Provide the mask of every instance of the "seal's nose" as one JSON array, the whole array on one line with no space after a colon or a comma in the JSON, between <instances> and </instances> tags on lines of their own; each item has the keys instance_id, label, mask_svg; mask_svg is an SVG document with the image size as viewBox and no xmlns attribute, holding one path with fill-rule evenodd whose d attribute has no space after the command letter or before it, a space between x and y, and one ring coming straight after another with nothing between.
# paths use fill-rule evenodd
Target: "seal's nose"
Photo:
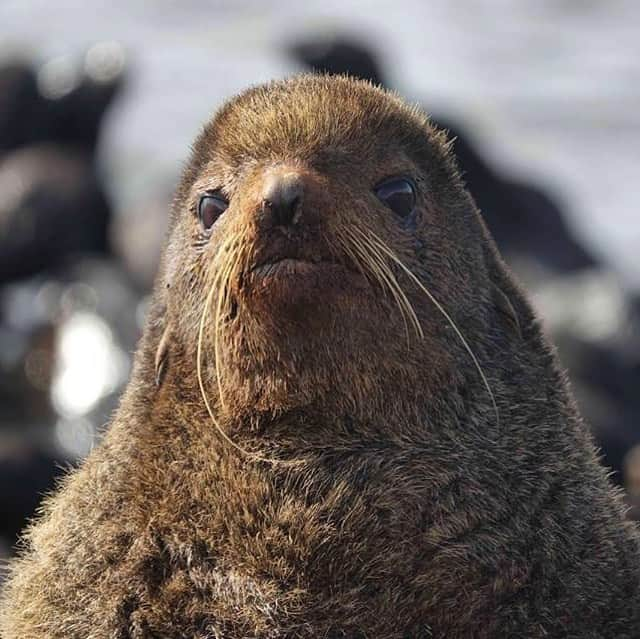
<instances>
[{"instance_id":1,"label":"seal's nose","mask_svg":"<svg viewBox=\"0 0 640 639\"><path fill-rule=\"evenodd\" d=\"M262 197L262 214L275 225L288 226L296 223L300 215L304 191L304 183L303 178L298 172L289 172L285 173L275 173L269 176L265 182Z\"/></svg>"}]
</instances>

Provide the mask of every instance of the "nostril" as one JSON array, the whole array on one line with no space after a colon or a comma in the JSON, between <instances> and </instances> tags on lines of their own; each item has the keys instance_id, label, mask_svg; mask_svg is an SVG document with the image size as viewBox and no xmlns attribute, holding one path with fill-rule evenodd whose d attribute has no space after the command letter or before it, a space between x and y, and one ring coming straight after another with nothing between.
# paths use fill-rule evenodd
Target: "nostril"
<instances>
[{"instance_id":1,"label":"nostril","mask_svg":"<svg viewBox=\"0 0 640 639\"><path fill-rule=\"evenodd\" d=\"M263 191L262 210L263 214L270 217L273 224L285 226L296 223L302 204L304 187L302 178L297 172L287 174L277 174L270 176Z\"/></svg>"}]
</instances>

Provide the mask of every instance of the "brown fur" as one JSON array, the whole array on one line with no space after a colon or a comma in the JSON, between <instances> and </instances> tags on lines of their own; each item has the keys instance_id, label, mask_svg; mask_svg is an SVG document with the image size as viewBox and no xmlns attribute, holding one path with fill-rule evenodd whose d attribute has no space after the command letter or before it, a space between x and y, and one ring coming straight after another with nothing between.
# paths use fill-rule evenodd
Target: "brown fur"
<instances>
[{"instance_id":1,"label":"brown fur","mask_svg":"<svg viewBox=\"0 0 640 639\"><path fill-rule=\"evenodd\" d=\"M3 600L0 626L4 639L75 638L363 637L385 639L411 637L634 637L639 636L640 564L637 532L625 515L577 412L553 352L525 298L506 271L453 164L444 137L422 116L385 91L348 79L305 76L252 89L228 103L199 136L177 194L171 229L147 327L137 354L132 379L102 444L46 504L40 520L29 530L23 555L14 565ZM258 204L265 175L281 165L305 175L301 251L334 264L329 277L309 278L296 291L277 280L265 288L252 281L249 269L281 240L283 232L263 227ZM456 332L420 287L391 259L385 260L416 315L423 335L403 315L391 289L370 273L358 274L358 261L337 238L349 228L371 238L374 232L442 305L469 344L488 382L488 390ZM417 216L405 224L377 200L371 189L381 178L410 174L418 186ZM194 209L201 190L223 187L231 203L208 239L200 232ZM225 287L203 325L202 380L217 424L245 453L226 441L205 410L196 373L198 330L206 298L215 287ZM238 257L235 269L224 261L226 253Z\"/></svg>"}]
</instances>

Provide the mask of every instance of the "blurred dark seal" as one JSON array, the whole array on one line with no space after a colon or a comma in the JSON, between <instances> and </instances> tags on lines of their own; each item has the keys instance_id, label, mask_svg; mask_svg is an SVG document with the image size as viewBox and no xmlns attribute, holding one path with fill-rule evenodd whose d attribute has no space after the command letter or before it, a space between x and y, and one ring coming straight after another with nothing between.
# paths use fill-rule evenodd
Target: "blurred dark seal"
<instances>
[{"instance_id":1,"label":"blurred dark seal","mask_svg":"<svg viewBox=\"0 0 640 639\"><path fill-rule=\"evenodd\" d=\"M111 208L97 165L96 152L104 116L123 86L125 77L124 52L119 43L94 44L86 54L83 65L68 56L48 61L36 71L23 61L6 62L0 69L0 285L45 271L58 269L83 255L103 255L109 252L108 229L111 218Z\"/></svg>"}]
</instances>

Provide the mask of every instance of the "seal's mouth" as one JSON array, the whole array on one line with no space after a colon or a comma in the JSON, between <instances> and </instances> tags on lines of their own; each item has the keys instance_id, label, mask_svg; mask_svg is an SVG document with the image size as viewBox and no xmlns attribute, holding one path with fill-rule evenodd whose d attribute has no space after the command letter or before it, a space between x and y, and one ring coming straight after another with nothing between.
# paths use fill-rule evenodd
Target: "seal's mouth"
<instances>
[{"instance_id":1,"label":"seal's mouth","mask_svg":"<svg viewBox=\"0 0 640 639\"><path fill-rule=\"evenodd\" d=\"M275 316L284 311L290 311L296 314L302 309L313 309L319 314L318 307L325 305L334 305L339 298L342 304L361 294L368 284L361 271L351 266L342 254L328 243L321 233L308 232L300 236L288 236L282 233L273 233L258 239L251 247L238 292L248 308L263 316Z\"/></svg>"},{"instance_id":2,"label":"seal's mouth","mask_svg":"<svg viewBox=\"0 0 640 639\"><path fill-rule=\"evenodd\" d=\"M276 314L285 309L315 308L336 298L352 297L364 286L361 273L350 269L339 256L333 254L328 246L309 237L306 243L289 241L276 237L271 243L254 248L252 264L248 265L240 293L250 306L252 302L258 302L261 314Z\"/></svg>"},{"instance_id":3,"label":"seal's mouth","mask_svg":"<svg viewBox=\"0 0 640 639\"><path fill-rule=\"evenodd\" d=\"M302 280L310 277L316 278L327 272L335 272L345 267L330 250L328 246L318 238L311 234L304 239L288 237L280 234L274 234L256 246L253 252L253 263L247 271L252 279L263 283L267 280L272 281L279 281Z\"/></svg>"},{"instance_id":4,"label":"seal's mouth","mask_svg":"<svg viewBox=\"0 0 640 639\"><path fill-rule=\"evenodd\" d=\"M260 263L253 267L250 272L257 278L303 276L312 272L330 267L335 267L340 266L335 262L318 258L310 259L304 258L283 256L278 258L268 260Z\"/></svg>"}]
</instances>

